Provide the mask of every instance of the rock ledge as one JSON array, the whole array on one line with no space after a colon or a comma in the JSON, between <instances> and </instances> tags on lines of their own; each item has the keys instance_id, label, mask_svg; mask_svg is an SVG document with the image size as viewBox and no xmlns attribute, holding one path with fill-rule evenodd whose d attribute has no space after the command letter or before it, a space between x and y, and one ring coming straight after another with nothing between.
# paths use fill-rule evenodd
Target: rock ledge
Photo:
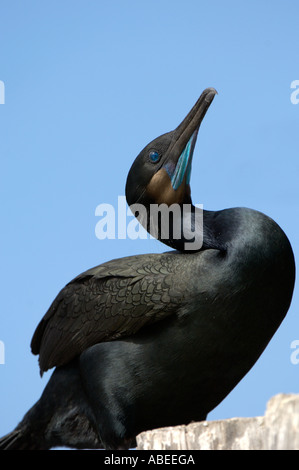
<instances>
[{"instance_id":1,"label":"rock ledge","mask_svg":"<svg viewBox=\"0 0 299 470\"><path fill-rule=\"evenodd\" d=\"M269 400L264 416L249 418L235 418L224 420L196 422L186 425L162 428L141 433L137 438L137 450L144 450L299 450L299 394L279 394Z\"/></svg>"}]
</instances>

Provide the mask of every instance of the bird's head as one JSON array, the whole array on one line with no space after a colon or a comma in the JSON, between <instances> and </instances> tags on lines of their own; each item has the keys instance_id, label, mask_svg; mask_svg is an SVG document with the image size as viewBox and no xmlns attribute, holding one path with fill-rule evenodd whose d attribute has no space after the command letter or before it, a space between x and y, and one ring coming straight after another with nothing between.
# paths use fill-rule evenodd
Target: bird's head
<instances>
[{"instance_id":1,"label":"bird's head","mask_svg":"<svg viewBox=\"0 0 299 470\"><path fill-rule=\"evenodd\" d=\"M192 158L199 128L204 117L217 91L213 88L207 88L201 95L198 100L185 118L176 129L160 136L152 141L142 150L133 163L128 175L126 185L126 197L128 205L141 204L148 208L150 204L166 204L166 205L190 203L191 199L190 181Z\"/></svg>"}]
</instances>

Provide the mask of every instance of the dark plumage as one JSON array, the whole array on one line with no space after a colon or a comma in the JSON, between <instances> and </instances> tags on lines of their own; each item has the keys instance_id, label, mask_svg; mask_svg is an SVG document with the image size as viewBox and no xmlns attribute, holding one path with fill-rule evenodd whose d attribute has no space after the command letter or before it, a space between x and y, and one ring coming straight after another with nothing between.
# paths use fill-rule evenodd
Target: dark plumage
<instances>
[{"instance_id":1,"label":"dark plumage","mask_svg":"<svg viewBox=\"0 0 299 470\"><path fill-rule=\"evenodd\" d=\"M180 280L181 275L180 264L173 263L174 258L170 255L142 255L113 260L91 269L75 278L59 293L35 331L31 345L33 354L39 354L41 372L53 367L65 364L83 351L89 346L102 341L110 341L134 334L146 325L153 323L174 313L179 308L183 295L182 289L176 290L175 286Z\"/></svg>"},{"instance_id":2,"label":"dark plumage","mask_svg":"<svg viewBox=\"0 0 299 470\"><path fill-rule=\"evenodd\" d=\"M161 241L181 251L135 256L110 261L79 275L60 292L35 331L32 341L32 352L39 355L41 372L56 366L52 376L40 399L29 411L14 431L0 440L0 449L46 449L59 445L83 448L121 449L134 445L135 435L147 429L205 419L209 412L222 401L254 364L283 320L291 301L295 275L295 267L292 249L286 235L272 219L257 211L241 208L202 212L203 224L195 217L198 213L192 203L189 183L192 157L199 126L216 93L214 89L207 89L177 129L154 140L142 151L133 164L127 179L126 192L128 204L142 203L146 210L142 217L136 214L147 229L151 230L151 204L176 204L181 208L188 204L192 223L186 226L185 216L175 213L171 217L172 228L166 238L162 236L163 217L157 220L154 232ZM185 244L198 234L202 234L202 243L194 250ZM182 236L176 239L174 227L184 228Z\"/></svg>"}]
</instances>

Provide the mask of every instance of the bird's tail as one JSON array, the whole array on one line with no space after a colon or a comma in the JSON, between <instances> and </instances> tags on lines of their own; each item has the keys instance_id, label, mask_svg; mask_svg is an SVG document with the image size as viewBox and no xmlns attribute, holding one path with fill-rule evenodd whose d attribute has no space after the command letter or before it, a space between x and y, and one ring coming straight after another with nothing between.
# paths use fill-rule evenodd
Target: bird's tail
<instances>
[{"instance_id":1,"label":"bird's tail","mask_svg":"<svg viewBox=\"0 0 299 470\"><path fill-rule=\"evenodd\" d=\"M37 441L32 441L30 434L25 429L17 428L11 432L0 439L0 450L41 450L43 449Z\"/></svg>"},{"instance_id":2,"label":"bird's tail","mask_svg":"<svg viewBox=\"0 0 299 470\"><path fill-rule=\"evenodd\" d=\"M41 400L39 400L25 415L22 420L13 431L0 438L0 450L46 450L50 448L45 437L45 413L43 408L41 405Z\"/></svg>"},{"instance_id":3,"label":"bird's tail","mask_svg":"<svg viewBox=\"0 0 299 470\"><path fill-rule=\"evenodd\" d=\"M14 430L0 439L0 450L47 450L54 447L89 448L104 448L99 438L93 414L82 386L79 370L75 362L55 370L50 379L41 397L25 415L23 419Z\"/></svg>"},{"instance_id":4,"label":"bird's tail","mask_svg":"<svg viewBox=\"0 0 299 470\"><path fill-rule=\"evenodd\" d=\"M15 430L1 438L0 441L0 450L7 450L11 449L13 450L14 443L17 441L20 434L20 432L16 430Z\"/></svg>"}]
</instances>

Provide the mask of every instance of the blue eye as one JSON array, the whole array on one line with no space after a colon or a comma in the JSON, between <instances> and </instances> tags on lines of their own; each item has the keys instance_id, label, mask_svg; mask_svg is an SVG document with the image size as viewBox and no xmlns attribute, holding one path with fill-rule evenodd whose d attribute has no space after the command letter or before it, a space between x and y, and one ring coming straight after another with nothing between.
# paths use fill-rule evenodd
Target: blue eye
<instances>
[{"instance_id":1,"label":"blue eye","mask_svg":"<svg viewBox=\"0 0 299 470\"><path fill-rule=\"evenodd\" d=\"M149 154L149 158L152 163L156 163L160 160L160 156L158 152L154 151L151 151Z\"/></svg>"}]
</instances>

